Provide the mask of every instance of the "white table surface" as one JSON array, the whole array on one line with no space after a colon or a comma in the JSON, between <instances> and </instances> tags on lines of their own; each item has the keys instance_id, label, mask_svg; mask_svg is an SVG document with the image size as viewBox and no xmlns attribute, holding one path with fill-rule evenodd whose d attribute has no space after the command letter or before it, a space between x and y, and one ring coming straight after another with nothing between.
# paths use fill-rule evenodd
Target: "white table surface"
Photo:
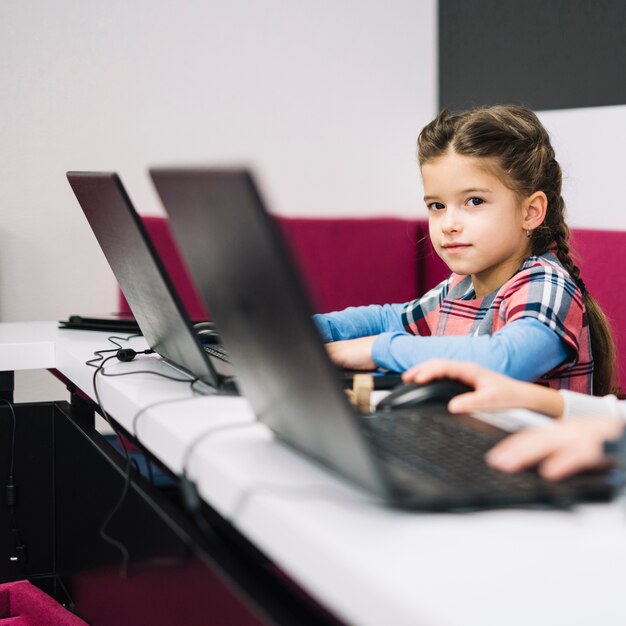
<instances>
[{"instance_id":1,"label":"white table surface","mask_svg":"<svg viewBox=\"0 0 626 626\"><path fill-rule=\"evenodd\" d=\"M609 504L587 504L570 511L510 510L457 514L406 513L386 508L358 489L277 442L267 428L255 421L246 399L231 397L193 397L188 384L164 380L149 373L117 378L97 377L104 406L127 430L133 432L133 418L144 406L165 402L144 412L137 423L137 436L169 469L180 473L185 449L203 433L238 423L208 437L196 446L189 464L190 476L197 482L202 497L324 605L348 623L368 625L483 625L626 625L626 603L622 597L626 576L626 503L621 499ZM96 349L108 348L107 333L60 330L52 323L0 324L0 370L22 367L55 367L92 397L92 369L83 365ZM154 369L176 376L178 372L152 354L128 363L109 363L108 372ZM142 338L130 344L141 350Z\"/></svg>"},{"instance_id":2,"label":"white table surface","mask_svg":"<svg viewBox=\"0 0 626 626\"><path fill-rule=\"evenodd\" d=\"M33 322L21 323L0 323L0 371L53 368L55 364L54 349L57 324L53 322Z\"/></svg>"}]
</instances>

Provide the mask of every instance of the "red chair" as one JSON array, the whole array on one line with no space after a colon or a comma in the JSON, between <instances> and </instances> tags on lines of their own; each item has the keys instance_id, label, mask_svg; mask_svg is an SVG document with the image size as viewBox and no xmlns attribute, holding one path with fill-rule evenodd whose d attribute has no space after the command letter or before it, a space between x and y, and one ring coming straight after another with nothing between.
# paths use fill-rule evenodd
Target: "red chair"
<instances>
[{"instance_id":1,"label":"red chair","mask_svg":"<svg viewBox=\"0 0 626 626\"><path fill-rule=\"evenodd\" d=\"M0 584L0 626L87 626L85 622L68 611L52 598L26 580Z\"/></svg>"}]
</instances>

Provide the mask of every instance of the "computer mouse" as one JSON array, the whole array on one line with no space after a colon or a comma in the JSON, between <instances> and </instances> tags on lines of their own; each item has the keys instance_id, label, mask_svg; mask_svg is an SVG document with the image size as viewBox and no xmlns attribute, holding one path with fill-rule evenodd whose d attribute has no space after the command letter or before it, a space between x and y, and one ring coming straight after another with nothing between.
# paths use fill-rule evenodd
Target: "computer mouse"
<instances>
[{"instance_id":1,"label":"computer mouse","mask_svg":"<svg viewBox=\"0 0 626 626\"><path fill-rule=\"evenodd\" d=\"M389 410L415 408L427 405L438 404L446 405L448 401L457 395L474 390L458 380L443 378L423 384L419 384L414 382L404 383L396 387L376 405L378 410Z\"/></svg>"},{"instance_id":2,"label":"computer mouse","mask_svg":"<svg viewBox=\"0 0 626 626\"><path fill-rule=\"evenodd\" d=\"M194 329L199 339L202 344L209 344L213 345L222 343L221 337L217 331L214 324L211 322L202 322L194 324Z\"/></svg>"}]
</instances>

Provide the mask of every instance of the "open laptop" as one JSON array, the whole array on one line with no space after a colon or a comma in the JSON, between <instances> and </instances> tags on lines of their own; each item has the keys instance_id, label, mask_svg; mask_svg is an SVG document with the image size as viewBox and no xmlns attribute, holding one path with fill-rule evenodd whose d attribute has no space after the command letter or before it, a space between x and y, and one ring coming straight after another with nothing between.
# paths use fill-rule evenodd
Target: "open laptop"
<instances>
[{"instance_id":1,"label":"open laptop","mask_svg":"<svg viewBox=\"0 0 626 626\"><path fill-rule=\"evenodd\" d=\"M215 390L235 391L232 365L208 353L214 348L201 343L194 328L140 217L135 210L117 174L101 172L67 172L67 178L113 272L149 346L172 365L198 379Z\"/></svg>"},{"instance_id":2,"label":"open laptop","mask_svg":"<svg viewBox=\"0 0 626 626\"><path fill-rule=\"evenodd\" d=\"M329 358L312 319L308 299L275 224L266 211L251 174L244 170L190 169L152 169L151 176L170 218L171 226L202 298L211 297L211 310L237 372L240 386L250 402L258 419L268 425L280 440L373 492L394 506L430 510L497 507L540 502L560 506L581 499L608 499L613 490L603 475L583 476L556 484L542 480L534 471L509 476L485 466L483 453L508 433L474 417L449 415L443 405L394 412L360 413L348 402L336 368Z\"/></svg>"}]
</instances>

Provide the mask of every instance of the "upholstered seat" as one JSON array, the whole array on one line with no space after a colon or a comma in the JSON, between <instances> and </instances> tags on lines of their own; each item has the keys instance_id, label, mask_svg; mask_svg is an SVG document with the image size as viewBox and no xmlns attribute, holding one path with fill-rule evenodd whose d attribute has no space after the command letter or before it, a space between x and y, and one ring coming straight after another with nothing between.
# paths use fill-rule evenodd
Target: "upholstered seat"
<instances>
[{"instance_id":1,"label":"upholstered seat","mask_svg":"<svg viewBox=\"0 0 626 626\"><path fill-rule=\"evenodd\" d=\"M448 276L448 269L435 253L429 240L426 221L384 217L370 218L317 218L277 217L278 224L286 239L294 260L308 289L315 312L338 310L354 305L408 301L424 293ZM619 348L626 346L622 338L626 305L626 249L626 232L573 229L572 246L576 252L575 259L582 271L582 278L611 321L618 348L618 362L622 386L626 384L626 353ZM207 319L206 314L174 242L166 218L152 216L144 218L147 228L192 319ZM120 294L120 310L128 311L128 305Z\"/></svg>"}]
</instances>

